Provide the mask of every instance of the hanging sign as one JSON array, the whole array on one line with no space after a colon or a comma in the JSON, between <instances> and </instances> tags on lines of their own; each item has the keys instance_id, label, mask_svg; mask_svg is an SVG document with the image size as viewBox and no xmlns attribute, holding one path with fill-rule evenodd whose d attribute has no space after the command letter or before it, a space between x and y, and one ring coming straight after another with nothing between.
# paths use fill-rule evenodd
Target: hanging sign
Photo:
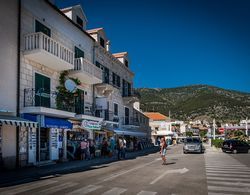
<instances>
[{"instance_id":1,"label":"hanging sign","mask_svg":"<svg viewBox=\"0 0 250 195\"><path fill-rule=\"evenodd\" d=\"M84 128L95 130L100 130L101 128L101 122L95 121L83 120L81 125L83 129Z\"/></svg>"}]
</instances>

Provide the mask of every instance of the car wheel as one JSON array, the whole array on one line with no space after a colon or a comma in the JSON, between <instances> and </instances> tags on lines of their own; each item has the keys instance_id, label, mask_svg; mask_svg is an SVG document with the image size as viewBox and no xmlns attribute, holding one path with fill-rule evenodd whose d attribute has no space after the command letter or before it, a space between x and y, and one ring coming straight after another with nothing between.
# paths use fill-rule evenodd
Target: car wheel
<instances>
[{"instance_id":1,"label":"car wheel","mask_svg":"<svg viewBox=\"0 0 250 195\"><path fill-rule=\"evenodd\" d=\"M237 152L237 150L235 148L232 152L234 153L232 154L236 154Z\"/></svg>"},{"instance_id":2,"label":"car wheel","mask_svg":"<svg viewBox=\"0 0 250 195\"><path fill-rule=\"evenodd\" d=\"M185 154L187 154L187 152L185 151L182 152Z\"/></svg>"}]
</instances>

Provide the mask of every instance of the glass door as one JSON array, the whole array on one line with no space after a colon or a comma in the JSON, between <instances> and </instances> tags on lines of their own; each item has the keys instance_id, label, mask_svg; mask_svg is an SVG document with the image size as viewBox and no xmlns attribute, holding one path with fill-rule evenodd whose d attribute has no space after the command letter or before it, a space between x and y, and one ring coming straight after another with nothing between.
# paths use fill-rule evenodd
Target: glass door
<instances>
[{"instance_id":1,"label":"glass door","mask_svg":"<svg viewBox=\"0 0 250 195\"><path fill-rule=\"evenodd\" d=\"M125 125L129 125L129 108L125 107Z\"/></svg>"},{"instance_id":2,"label":"glass door","mask_svg":"<svg viewBox=\"0 0 250 195\"><path fill-rule=\"evenodd\" d=\"M76 90L79 92L77 92L77 96L75 98L75 110L76 114L84 114L84 91L80 90Z\"/></svg>"}]
</instances>

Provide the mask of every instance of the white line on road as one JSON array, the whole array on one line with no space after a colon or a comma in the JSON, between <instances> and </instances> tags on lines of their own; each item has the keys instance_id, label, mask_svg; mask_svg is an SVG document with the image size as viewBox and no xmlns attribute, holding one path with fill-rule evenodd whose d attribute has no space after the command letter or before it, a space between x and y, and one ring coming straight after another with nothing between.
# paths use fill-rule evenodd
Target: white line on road
<instances>
[{"instance_id":1,"label":"white line on road","mask_svg":"<svg viewBox=\"0 0 250 195\"><path fill-rule=\"evenodd\" d=\"M241 181L244 182L242 181L249 182L250 182L250 179L244 178L239 178L225 177L217 177L209 176L211 177L207 177L207 180L215 180L230 181Z\"/></svg>"},{"instance_id":2,"label":"white line on road","mask_svg":"<svg viewBox=\"0 0 250 195\"><path fill-rule=\"evenodd\" d=\"M249 178L250 180L250 175L238 175L227 173L229 174L223 173L217 173L219 174L213 173L206 173L207 176L212 176L225 177L240 178Z\"/></svg>"},{"instance_id":3,"label":"white line on road","mask_svg":"<svg viewBox=\"0 0 250 195\"><path fill-rule=\"evenodd\" d=\"M250 183L235 182L231 181L233 182L228 182L220 181L222 182L218 181L206 181L210 184L214 184L223 185L235 186L242 187L240 186L245 187L250 187Z\"/></svg>"},{"instance_id":4,"label":"white line on road","mask_svg":"<svg viewBox=\"0 0 250 195\"><path fill-rule=\"evenodd\" d=\"M56 183L57 181L46 180L42 180L42 181L30 183L28 184L21 185L13 189L11 189L7 191L0 192L0 195L12 195L28 191L29 190L35 189L37 188L46 186L52 184Z\"/></svg>"},{"instance_id":5,"label":"white line on road","mask_svg":"<svg viewBox=\"0 0 250 195\"><path fill-rule=\"evenodd\" d=\"M136 195L156 195L157 193L157 192L143 191L140 192Z\"/></svg>"},{"instance_id":6,"label":"white line on road","mask_svg":"<svg viewBox=\"0 0 250 195\"><path fill-rule=\"evenodd\" d=\"M155 160L148 163L146 163L144 164L131 169L124 171L113 174L110 176L102 180L105 181L109 181L115 178L125 174L136 170L142 168L146 166L154 163L162 159L160 158L159 158L155 159Z\"/></svg>"},{"instance_id":7,"label":"white line on road","mask_svg":"<svg viewBox=\"0 0 250 195\"><path fill-rule=\"evenodd\" d=\"M208 192L208 195L236 195L234 194L222 193Z\"/></svg>"},{"instance_id":8,"label":"white line on road","mask_svg":"<svg viewBox=\"0 0 250 195\"><path fill-rule=\"evenodd\" d=\"M126 191L127 191L127 189L114 187L115 188L113 188L110 190L102 194L103 195L119 195Z\"/></svg>"},{"instance_id":9,"label":"white line on road","mask_svg":"<svg viewBox=\"0 0 250 195\"><path fill-rule=\"evenodd\" d=\"M81 195L87 194L96 190L102 187L103 186L89 185L84 187L83 187L71 192L67 193L67 195L78 195L83 194Z\"/></svg>"},{"instance_id":10,"label":"white line on road","mask_svg":"<svg viewBox=\"0 0 250 195\"><path fill-rule=\"evenodd\" d=\"M217 186L208 186L208 190L217 191L233 192L245 192L243 193L248 192L250 192L250 189L249 188L245 188L241 187L241 188L230 187L226 186L227 187Z\"/></svg>"},{"instance_id":11,"label":"white line on road","mask_svg":"<svg viewBox=\"0 0 250 195\"><path fill-rule=\"evenodd\" d=\"M43 190L38 193L35 194L53 194L64 189L72 187L77 185L77 183L67 182L62 184L61 184L57 186L53 186L44 190Z\"/></svg>"},{"instance_id":12,"label":"white line on road","mask_svg":"<svg viewBox=\"0 0 250 195\"><path fill-rule=\"evenodd\" d=\"M213 168L207 167L206 170L222 170L227 171L225 170L232 171L230 170L237 171L243 171L250 172L250 168L244 168L246 167L238 168L234 168L230 167L226 168L214 167Z\"/></svg>"},{"instance_id":13,"label":"white line on road","mask_svg":"<svg viewBox=\"0 0 250 195\"><path fill-rule=\"evenodd\" d=\"M150 184L154 184L165 176L165 175L173 173L178 173L182 174L188 172L186 171L190 171L188 169L184 168L182 169L168 170L166 171L151 182Z\"/></svg>"},{"instance_id":14,"label":"white line on road","mask_svg":"<svg viewBox=\"0 0 250 195\"><path fill-rule=\"evenodd\" d=\"M208 174L209 173L216 173L229 174L227 173L231 174L235 174L242 175L240 174L246 175L250 175L250 172L244 171L226 170L225 171L221 170L206 170Z\"/></svg>"}]
</instances>

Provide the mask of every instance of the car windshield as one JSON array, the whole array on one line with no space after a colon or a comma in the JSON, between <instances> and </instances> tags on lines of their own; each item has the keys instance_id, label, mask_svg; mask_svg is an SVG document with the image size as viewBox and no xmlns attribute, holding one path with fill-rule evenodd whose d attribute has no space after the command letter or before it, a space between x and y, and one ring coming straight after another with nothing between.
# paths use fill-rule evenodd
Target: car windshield
<instances>
[{"instance_id":1,"label":"car windshield","mask_svg":"<svg viewBox=\"0 0 250 195\"><path fill-rule=\"evenodd\" d=\"M186 138L185 142L188 143L200 143L200 140L197 138Z\"/></svg>"}]
</instances>

